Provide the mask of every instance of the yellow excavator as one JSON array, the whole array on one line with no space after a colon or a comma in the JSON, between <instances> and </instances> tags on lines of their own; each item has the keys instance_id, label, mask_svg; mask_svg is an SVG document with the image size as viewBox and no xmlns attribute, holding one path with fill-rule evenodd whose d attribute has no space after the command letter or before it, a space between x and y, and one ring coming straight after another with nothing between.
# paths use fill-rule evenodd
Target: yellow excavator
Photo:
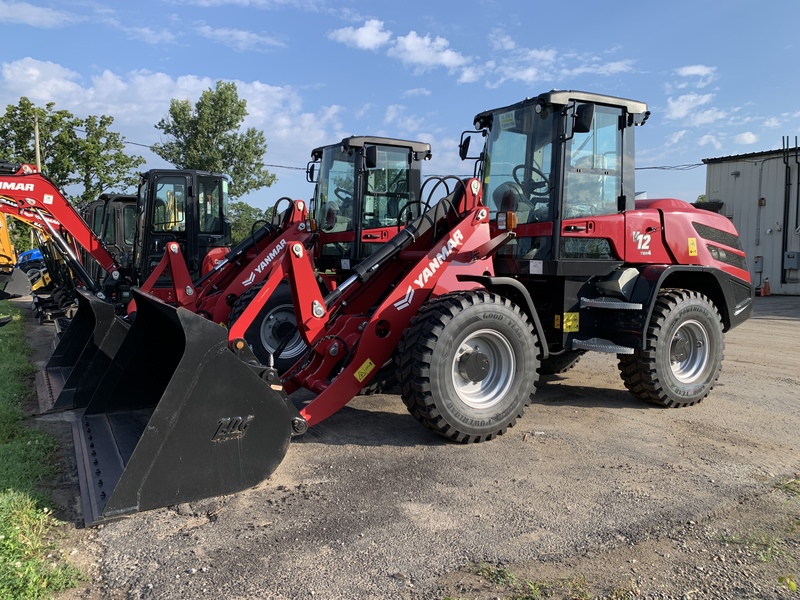
<instances>
[{"instance_id":1,"label":"yellow excavator","mask_svg":"<svg viewBox=\"0 0 800 600\"><path fill-rule=\"evenodd\" d=\"M0 300L15 297L19 297L30 293L30 287L28 278L23 272L16 268L17 260L16 252L10 236L8 224L5 213L0 213Z\"/></svg>"}]
</instances>

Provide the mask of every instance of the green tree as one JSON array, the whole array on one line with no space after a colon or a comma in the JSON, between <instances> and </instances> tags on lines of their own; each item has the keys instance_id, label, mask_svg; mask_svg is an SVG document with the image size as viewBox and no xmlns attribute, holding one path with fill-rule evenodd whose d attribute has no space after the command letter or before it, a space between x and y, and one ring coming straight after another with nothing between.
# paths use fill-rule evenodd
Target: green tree
<instances>
[{"instance_id":1,"label":"green tree","mask_svg":"<svg viewBox=\"0 0 800 600\"><path fill-rule=\"evenodd\" d=\"M104 192L123 192L137 183L138 177L137 169L145 162L144 158L137 155L131 156L125 153L124 137L108 129L113 123L113 117L103 116L88 116L83 123L83 137L78 138L74 156L78 181L84 187L78 204L82 205L96 199Z\"/></svg>"},{"instance_id":2,"label":"green tree","mask_svg":"<svg viewBox=\"0 0 800 600\"><path fill-rule=\"evenodd\" d=\"M229 193L234 201L249 192L273 184L277 178L266 169L263 159L267 146L264 132L251 127L241 132L241 124L247 115L246 100L239 99L236 84L218 81L215 89L205 90L193 107L188 100L172 99L167 117L161 120L156 126L168 138L167 142L155 144L151 149L155 153L178 168L194 169L229 174L233 180Z\"/></svg>"},{"instance_id":3,"label":"green tree","mask_svg":"<svg viewBox=\"0 0 800 600\"><path fill-rule=\"evenodd\" d=\"M35 164L36 160L34 124L38 121L40 153L43 172L60 188L78 184L82 185L82 192L69 198L78 207L95 199L103 192L122 192L136 182L135 170L146 161L140 156L130 156L124 152L124 137L109 130L114 120L109 116L90 116L85 119L78 118L66 110L54 110L55 103L47 103L44 108L34 106L29 99L22 97L17 105L8 105L4 116L0 118L0 137L3 141L0 156L3 160Z\"/></svg>"},{"instance_id":4,"label":"green tree","mask_svg":"<svg viewBox=\"0 0 800 600\"><path fill-rule=\"evenodd\" d=\"M700 194L697 198L696 202L699 203L707 202L706 201L706 195L704 194Z\"/></svg>"},{"instance_id":5,"label":"green tree","mask_svg":"<svg viewBox=\"0 0 800 600\"><path fill-rule=\"evenodd\" d=\"M235 245L242 241L247 237L252 234L253 230L259 226L261 222L269 220L269 214L272 210L263 211L243 201L230 201L229 206L228 217L231 224L231 232L232 244Z\"/></svg>"},{"instance_id":6,"label":"green tree","mask_svg":"<svg viewBox=\"0 0 800 600\"><path fill-rule=\"evenodd\" d=\"M5 114L0 120L0 137L3 141L0 155L6 161L36 164L35 141L35 124L38 119L41 163L42 169L60 188L73 183L75 178L74 151L77 144L77 129L82 123L67 110L54 110L55 102L47 103L44 108L36 107L27 97L22 97L17 105L7 105Z\"/></svg>"}]
</instances>

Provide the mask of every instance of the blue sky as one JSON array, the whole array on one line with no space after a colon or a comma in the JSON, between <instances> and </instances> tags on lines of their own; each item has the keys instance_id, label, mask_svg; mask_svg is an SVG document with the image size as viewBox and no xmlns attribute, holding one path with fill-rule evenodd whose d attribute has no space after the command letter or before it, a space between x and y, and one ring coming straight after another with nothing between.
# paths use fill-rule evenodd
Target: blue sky
<instances>
[{"instance_id":1,"label":"blue sky","mask_svg":"<svg viewBox=\"0 0 800 600\"><path fill-rule=\"evenodd\" d=\"M0 0L0 107L15 103L24 95L41 107L49 101L80 116L107 114L115 118L113 128L133 143L148 145L161 140L154 124L166 115L171 97L195 100L219 80L234 81L250 112L245 124L264 130L269 145L265 160L279 181L245 198L250 203L265 209L282 196L307 199L313 193L303 174L312 149L351 135L381 135L431 142L434 158L426 167L426 174L469 174L472 167L457 160L457 143L462 130L471 129L473 116L483 110L506 105L551 89L579 89L646 101L653 115L637 133L637 187L651 197L676 197L692 201L705 191L705 169L640 169L698 164L702 159L780 148L783 135L800 136L800 79L797 66L800 2L788 0L757 3L734 0L614 3L523 0L363 2L334 0L38 0L34 3ZM167 166L142 146L130 145L130 151L148 158L146 168Z\"/></svg>"}]
</instances>

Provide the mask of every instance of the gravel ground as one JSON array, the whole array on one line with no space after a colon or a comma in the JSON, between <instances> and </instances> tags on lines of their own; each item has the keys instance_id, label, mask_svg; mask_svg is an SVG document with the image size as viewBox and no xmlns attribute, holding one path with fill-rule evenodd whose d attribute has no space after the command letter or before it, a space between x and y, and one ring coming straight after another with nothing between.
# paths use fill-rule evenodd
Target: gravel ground
<instances>
[{"instance_id":1,"label":"gravel ground","mask_svg":"<svg viewBox=\"0 0 800 600\"><path fill-rule=\"evenodd\" d=\"M68 532L63 544L67 557L86 571L88 582L58 598L355 598L473 599L545 597L562 598L798 598L778 578L800 577L800 488L793 479L800 476L800 350L800 297L757 297L755 317L727 335L724 371L711 396L695 407L669 410L642 404L625 391L612 355L589 354L567 375L546 378L523 419L505 435L490 443L462 446L443 442L409 417L397 395L361 397L290 445L287 457L270 480L245 493L142 513L104 526L82 529L69 426L58 419L38 417L36 421L64 438L64 474L52 487ZM40 360L46 357L52 332L32 322L30 332Z\"/></svg>"}]
</instances>

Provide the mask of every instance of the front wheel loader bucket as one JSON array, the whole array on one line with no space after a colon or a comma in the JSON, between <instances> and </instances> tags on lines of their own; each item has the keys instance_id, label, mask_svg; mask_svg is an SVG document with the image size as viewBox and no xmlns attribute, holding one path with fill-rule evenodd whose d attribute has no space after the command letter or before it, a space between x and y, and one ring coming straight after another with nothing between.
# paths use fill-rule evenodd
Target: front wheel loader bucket
<instances>
[{"instance_id":1,"label":"front wheel loader bucket","mask_svg":"<svg viewBox=\"0 0 800 600\"><path fill-rule=\"evenodd\" d=\"M287 450L292 430L292 414L285 399L228 349L226 329L183 308L173 308L148 295L133 290L139 313L81 418L73 426L86 525L150 509L241 491L266 480L281 462Z\"/></svg>"},{"instance_id":2,"label":"front wheel loader bucket","mask_svg":"<svg viewBox=\"0 0 800 600\"><path fill-rule=\"evenodd\" d=\"M44 390L40 395L48 398L51 406L47 412L69 410L85 407L112 361L131 325L116 315L114 306L81 289L77 289L78 310L60 339L43 372Z\"/></svg>"}]
</instances>

